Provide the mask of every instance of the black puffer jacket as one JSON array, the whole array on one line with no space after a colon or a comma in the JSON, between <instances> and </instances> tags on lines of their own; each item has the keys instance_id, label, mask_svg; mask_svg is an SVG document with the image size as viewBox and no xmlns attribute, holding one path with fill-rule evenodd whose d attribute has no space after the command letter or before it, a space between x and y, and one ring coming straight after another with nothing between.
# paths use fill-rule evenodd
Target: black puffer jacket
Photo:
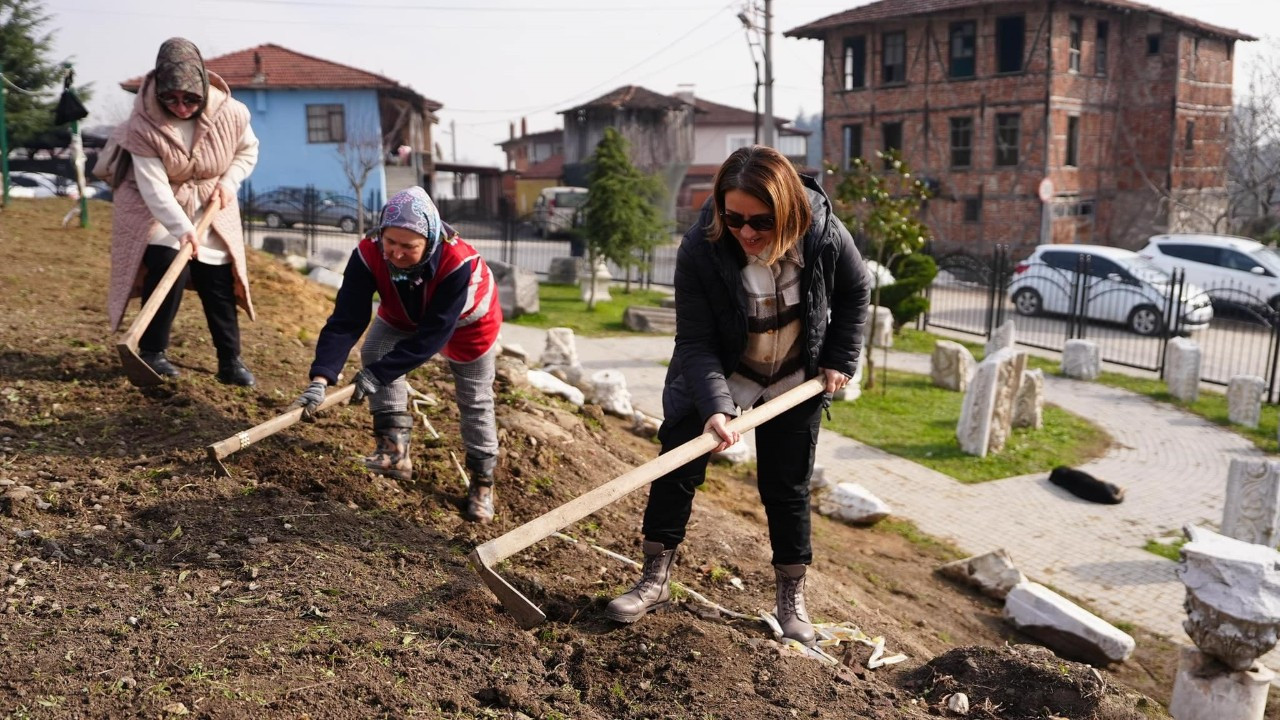
<instances>
[{"instance_id":1,"label":"black puffer jacket","mask_svg":"<svg viewBox=\"0 0 1280 720\"><path fill-rule=\"evenodd\" d=\"M686 233L678 252L675 275L677 326L674 352L667 375L663 398L664 417L673 422L696 411L703 420L716 413L737 415L726 379L735 371L747 344L747 299L740 275L745 257L733 237L713 243L706 237L715 205L709 198L694 226ZM814 179L801 175L812 209L812 224L802 239L804 265L801 281L803 296L805 377L816 377L819 367L838 370L850 376L855 372L863 342L870 292L870 277L846 227L834 215L829 198Z\"/></svg>"}]
</instances>

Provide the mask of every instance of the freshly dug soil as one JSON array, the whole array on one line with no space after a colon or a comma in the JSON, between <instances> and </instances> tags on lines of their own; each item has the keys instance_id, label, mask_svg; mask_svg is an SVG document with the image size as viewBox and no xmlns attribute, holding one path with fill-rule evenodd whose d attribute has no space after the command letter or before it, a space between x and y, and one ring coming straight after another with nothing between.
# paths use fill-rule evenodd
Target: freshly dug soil
<instances>
[{"instance_id":1,"label":"freshly dug soil","mask_svg":"<svg viewBox=\"0 0 1280 720\"><path fill-rule=\"evenodd\" d=\"M1139 632L1135 659L1101 674L1028 646L999 619L999 605L935 576L933 568L957 555L898 521L859 530L814 517L815 556L806 597L813 617L884 637L887 652L910 656L900 665L867 670L871 649L859 644L827 648L840 664L826 665L780 648L760 621L729 620L684 596L675 609L624 627L607 621L602 607L635 580L636 571L588 545L638 558L641 491L565 530L573 540L549 538L495 568L546 612L549 621L532 631L520 630L466 563L471 549L656 456L656 446L592 405L580 410L526 388L500 385L501 454L496 522L481 527L459 518L465 491L451 455L462 456L448 372L436 362L411 375L412 384L440 401L425 410L441 441L415 431L416 481L401 484L367 476L358 460L372 448L368 411L356 406L335 409L226 458L231 477L216 477L203 447L282 412L304 387L314 340L331 307L332 295L264 254L250 257L259 321L243 325L245 361L259 379L252 390L221 385L197 296L188 293L169 354L184 374L158 389L141 391L125 382L105 318L110 206L94 203L92 229L59 227L66 201L16 201L0 213L0 583L0 711L14 718L218 717L749 718L923 718L941 714L948 694L966 692L975 718L1164 718L1159 701L1167 698L1175 665L1172 645ZM750 472L716 468L701 494L674 576L726 608L753 614L774 607L764 518Z\"/></svg>"}]
</instances>

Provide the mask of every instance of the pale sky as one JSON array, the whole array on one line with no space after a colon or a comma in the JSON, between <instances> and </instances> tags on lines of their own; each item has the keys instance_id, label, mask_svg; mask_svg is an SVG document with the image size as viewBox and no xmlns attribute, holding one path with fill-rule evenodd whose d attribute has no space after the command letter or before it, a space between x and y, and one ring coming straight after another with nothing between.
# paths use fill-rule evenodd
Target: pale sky
<instances>
[{"instance_id":1,"label":"pale sky","mask_svg":"<svg viewBox=\"0 0 1280 720\"><path fill-rule=\"evenodd\" d=\"M526 116L530 133L560 128L562 111L629 83L670 94L690 83L698 97L751 110L755 71L746 35L738 16L747 0L317 0L44 0L55 37L55 58L75 61L78 83L93 82L95 92L86 126L116 122L126 117L131 98L117 83L150 70L160 43L176 34L193 40L207 58L267 43L385 75L444 105L435 137L447 160L452 150L451 123L456 125L457 162L502 166L505 160L495 144L508 138L509 124ZM858 0L774 0L774 111L783 118L821 110L821 41L783 38L781 32L865 3ZM1280 37L1280 1L1262 0L1147 0L1148 5L1264 38ZM1256 50L1262 43L1239 43L1236 58L1237 93Z\"/></svg>"}]
</instances>

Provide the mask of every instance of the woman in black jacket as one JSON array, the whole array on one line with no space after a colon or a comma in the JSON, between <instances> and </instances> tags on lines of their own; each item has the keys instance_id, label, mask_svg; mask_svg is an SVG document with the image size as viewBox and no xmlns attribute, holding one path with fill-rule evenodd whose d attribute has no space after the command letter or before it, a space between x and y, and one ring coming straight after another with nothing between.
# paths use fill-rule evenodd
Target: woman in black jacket
<instances>
[{"instance_id":1,"label":"woman in black jacket","mask_svg":"<svg viewBox=\"0 0 1280 720\"><path fill-rule=\"evenodd\" d=\"M811 562L809 488L822 409L854 374L862 345L869 295L868 272L846 228L833 213L827 196L812 178L800 176L786 158L771 148L756 146L735 150L716 173L713 196L679 247L675 276L677 332L663 396L664 420L659 435L664 453L710 430L720 436L719 452L740 439L725 424L740 411L765 402L817 375L824 379L826 394L807 401L756 428L758 487L767 515L777 583L777 617L787 638L812 645L815 635L805 609L803 591L807 565ZM639 584L609 604L606 615L619 622L633 622L670 601L669 572L690 516L695 488L704 482L708 456L702 456L652 483L643 523L645 562Z\"/></svg>"}]
</instances>

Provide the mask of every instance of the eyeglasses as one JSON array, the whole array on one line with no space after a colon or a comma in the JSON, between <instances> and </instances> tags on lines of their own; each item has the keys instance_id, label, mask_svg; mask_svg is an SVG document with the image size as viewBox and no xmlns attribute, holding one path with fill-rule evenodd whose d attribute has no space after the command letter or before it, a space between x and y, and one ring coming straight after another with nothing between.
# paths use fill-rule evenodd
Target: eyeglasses
<instances>
[{"instance_id":1,"label":"eyeglasses","mask_svg":"<svg viewBox=\"0 0 1280 720\"><path fill-rule=\"evenodd\" d=\"M748 224L752 229L758 232L767 232L775 229L776 223L776 217L770 214L766 215L755 215L748 217L736 212L727 211L720 214L726 225L732 229L739 229Z\"/></svg>"},{"instance_id":2,"label":"eyeglasses","mask_svg":"<svg viewBox=\"0 0 1280 720\"><path fill-rule=\"evenodd\" d=\"M169 106L175 106L181 104L188 107L197 106L203 102L203 96L190 93L166 93L157 97L162 104Z\"/></svg>"}]
</instances>

